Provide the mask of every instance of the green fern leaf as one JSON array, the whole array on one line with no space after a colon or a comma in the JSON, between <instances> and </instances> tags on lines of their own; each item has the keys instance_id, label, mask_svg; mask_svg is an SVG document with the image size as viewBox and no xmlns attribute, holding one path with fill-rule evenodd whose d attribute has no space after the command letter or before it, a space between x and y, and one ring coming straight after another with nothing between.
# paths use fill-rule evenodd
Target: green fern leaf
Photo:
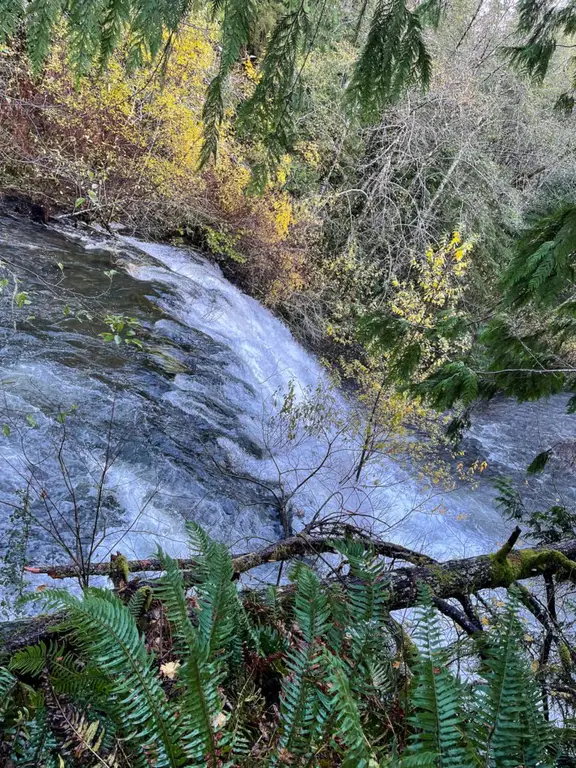
<instances>
[{"instance_id":1,"label":"green fern leaf","mask_svg":"<svg viewBox=\"0 0 576 768\"><path fill-rule=\"evenodd\" d=\"M12 675L10 671L3 667L0 667L0 725L2 722L4 713L9 703L12 692L17 682L16 678Z\"/></svg>"},{"instance_id":2,"label":"green fern leaf","mask_svg":"<svg viewBox=\"0 0 576 768\"><path fill-rule=\"evenodd\" d=\"M485 674L486 684L479 689L478 720L483 728L486 760L504 768L516 768L519 764L531 768L548 765L551 734L541 711L540 692L522 651L522 639L525 631L518 617L518 603L511 597L495 634L486 649Z\"/></svg>"},{"instance_id":3,"label":"green fern leaf","mask_svg":"<svg viewBox=\"0 0 576 768\"><path fill-rule=\"evenodd\" d=\"M147 652L135 622L125 605L117 598L110 599L109 592L105 597L102 590L91 589L82 600L62 591L53 594L50 598L67 611L66 627L74 633L78 644L94 663L108 678L111 684L109 703L110 712L119 730L128 741L153 754L158 767L180 768L189 758L183 746L181 729L182 725L171 710L153 668L154 660Z\"/></svg>"},{"instance_id":4,"label":"green fern leaf","mask_svg":"<svg viewBox=\"0 0 576 768\"><path fill-rule=\"evenodd\" d=\"M331 703L331 708L334 713L337 731L345 746L342 765L346 768L367 768L378 764L368 738L364 732L357 700L352 691L349 680L349 671L341 660L331 654L325 654L323 662L326 667L330 689Z\"/></svg>"},{"instance_id":5,"label":"green fern leaf","mask_svg":"<svg viewBox=\"0 0 576 768\"><path fill-rule=\"evenodd\" d=\"M414 636L418 647L418 660L414 668L415 675L410 697L414 712L409 719L416 731L410 739L406 754L402 761L403 768L415 768L420 765L436 766L440 768L472 768L477 764L469 735L466 729L466 715L462 688L447 667L447 661L443 644L443 636L428 588L420 591L422 603Z\"/></svg>"},{"instance_id":6,"label":"green fern leaf","mask_svg":"<svg viewBox=\"0 0 576 768\"><path fill-rule=\"evenodd\" d=\"M175 633L175 652L182 655L184 659L181 678L185 683L184 700L187 723L186 748L198 760L204 755L210 755L212 760L216 759L216 737L213 726L222 712L222 703L218 688L223 678L222 664L213 660L210 640L192 624L186 599L182 575L176 562L160 551L158 555L164 566L165 574L156 588L156 594L163 602Z\"/></svg>"},{"instance_id":7,"label":"green fern leaf","mask_svg":"<svg viewBox=\"0 0 576 768\"><path fill-rule=\"evenodd\" d=\"M318 640L324 636L328 630L330 614L329 603L316 575L304 566L296 568L296 592L294 608L294 618L301 633L301 640L297 641L290 650L286 659L288 674L283 680L281 698L281 731L276 750L271 758L270 765L274 766L278 764L280 754L284 751L295 754L309 753L313 730L316 720L319 707L317 688L313 666L317 666L319 650Z\"/></svg>"}]
</instances>

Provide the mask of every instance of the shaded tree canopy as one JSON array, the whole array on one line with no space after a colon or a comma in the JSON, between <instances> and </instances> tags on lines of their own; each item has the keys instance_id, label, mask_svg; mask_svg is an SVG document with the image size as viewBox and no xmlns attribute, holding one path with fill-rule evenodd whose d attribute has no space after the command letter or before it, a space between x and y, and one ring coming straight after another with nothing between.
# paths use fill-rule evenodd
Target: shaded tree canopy
<instances>
[{"instance_id":1,"label":"shaded tree canopy","mask_svg":"<svg viewBox=\"0 0 576 768\"><path fill-rule=\"evenodd\" d=\"M345 93L351 115L364 121L377 120L383 107L397 100L408 86L429 86L433 62L426 38L426 28L440 25L445 7L444 0L424 0L414 5L403 0L382 0L341 5L335 9L324 0L186 0L176 3L166 0L99 0L94 2L83 0L1 0L0 5L0 40L21 36L25 42L35 73L40 74L56 37L63 32L67 41L71 66L79 77L106 67L113 52L122 49L128 70L168 56L174 39L192 11L205 12L221 24L221 50L219 68L208 87L204 111L204 136L203 163L216 154L220 126L224 113L224 90L229 73L258 35L266 40L261 66L261 76L255 90L241 109L240 121L267 146L271 159L277 158L293 143L293 116L304 96L303 69L312 51L347 30L358 55ZM525 0L518 5L517 44L506 49L511 63L535 80L543 81L554 53L576 31L576 8L543 0ZM572 87L561 96L562 107L570 108L575 104ZM335 14L341 23L336 32ZM262 30L262 18L268 21Z\"/></svg>"}]
</instances>

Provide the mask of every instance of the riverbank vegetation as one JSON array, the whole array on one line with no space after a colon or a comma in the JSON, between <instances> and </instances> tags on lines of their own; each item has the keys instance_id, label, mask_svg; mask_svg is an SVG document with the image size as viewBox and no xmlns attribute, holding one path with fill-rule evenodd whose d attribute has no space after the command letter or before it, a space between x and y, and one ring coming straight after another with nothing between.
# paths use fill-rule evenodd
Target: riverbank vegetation
<instances>
[{"instance_id":1,"label":"riverbank vegetation","mask_svg":"<svg viewBox=\"0 0 576 768\"><path fill-rule=\"evenodd\" d=\"M80 599L61 589L42 598L57 616L3 631L5 667L0 667L3 731L0 753L11 765L212 766L433 766L572 766L574 749L571 729L550 721L550 701L565 716L567 702L557 695L571 686L574 655L563 636L552 633L562 661L542 668L519 608L524 604L540 619L540 605L519 582L508 599L472 604L471 595L486 587L508 586L544 571L569 580L575 563L562 550L512 550L518 533L496 554L443 564L404 548L369 539L353 529L320 528L250 554L230 558L225 547L210 540L199 527L191 527L192 559L176 562L160 551L156 560L130 563L119 555L107 569L116 591L88 588ZM283 561L307 553L316 557L322 552L336 554L347 573L338 568L325 582L308 565L296 564L290 585L265 591L239 590L235 578L267 561ZM389 611L419 603L409 634ZM437 607L465 630L448 641ZM165 574L157 581L130 580L129 570L162 570ZM387 557L414 563L414 568L387 569ZM569 556L576 551L575 541L562 545ZM64 567L50 572L52 576L71 574ZM461 609L445 599L458 596Z\"/></svg>"},{"instance_id":2,"label":"riverbank vegetation","mask_svg":"<svg viewBox=\"0 0 576 768\"><path fill-rule=\"evenodd\" d=\"M316 20L317 37L298 70L299 99L283 151L272 152L265 135L247 127L246 110L257 102L268 76L267 41L283 18L271 2L227 71L216 161L206 162L206 86L222 73L218 49L224 29L218 15L194 11L158 45L141 47L144 66L132 67L133 41L126 26L106 56L106 69L99 71L94 39L76 52L69 26L78 23L56 17L40 61L29 57L19 36L7 38L0 62L2 136L0 140L0 185L5 196L24 196L53 216L61 215L106 226L115 221L141 236L189 243L210 253L240 285L287 320L296 336L330 361L376 413L382 402L397 413L396 421L411 417L388 383L403 366L412 381L432 375L454 351L470 345L471 339L447 330L433 342L427 338L416 366L405 358L389 361L387 351L369 352L374 336L358 329L378 316L386 325L404 323L428 338L436 317L451 314L482 330L491 307L498 307L501 275L515 255L515 243L530 223L574 203L575 194L574 131L572 117L553 108L566 88L570 49L557 48L543 87L536 87L503 61L502 51L518 29L517 14L497 2L483 2L479 11L464 0L444 9L442 24L421 32L434 62L426 91L406 89L366 123L353 111L341 91L360 77L358 57L369 40L367 19L351 31L352 9L345 4ZM524 336L539 326L541 318L530 309ZM408 344L413 360L420 345Z\"/></svg>"},{"instance_id":3,"label":"riverbank vegetation","mask_svg":"<svg viewBox=\"0 0 576 768\"><path fill-rule=\"evenodd\" d=\"M133 0L106 2L0 0L0 187L6 203L27 204L37 219L76 222L203 249L237 283L288 322L295 335L326 360L338 384L352 387L363 407L356 483L372 455L393 450L394 441L436 481L423 448L461 435L477 402L501 392L527 401L575 389L576 176L573 77L574 6L529 0L511 6L498 0L339 3L250 0L204 3ZM15 627L24 642L7 638L0 679L5 736L0 753L10 765L407 766L569 766L576 763L570 721L576 707L572 590L575 564L573 513L561 507L535 514L503 483L500 498L509 516L520 521L542 547L516 551L519 528L497 553L442 564L346 526L323 532L320 510L311 528L272 549L243 556L256 565L308 557L314 568L297 563L290 584L264 592L239 586L239 564L197 529L192 560L177 564L161 553L152 563L116 562L113 593L88 587L90 575L110 571L90 559L80 578L83 598L57 591L47 603L56 616ZM554 446L533 460L531 471L542 471L553 453L574 458L569 446ZM164 571L160 581L129 580L128 569ZM418 605L419 614L407 621L389 613ZM112 315L111 341L128 325ZM427 436L423 442L403 440L407 429ZM543 594L522 581L543 578ZM508 589L507 599L480 592Z\"/></svg>"},{"instance_id":4,"label":"riverbank vegetation","mask_svg":"<svg viewBox=\"0 0 576 768\"><path fill-rule=\"evenodd\" d=\"M459 230L465 240L475 238L468 273L457 276L468 307L480 309L512 254L514 239L533 216L547 213L574 199L573 120L552 108L565 85L568 59L560 54L542 89L533 87L502 62L500 51L518 24L514 13L495 2L486 4L471 24L473 7L461 2L448 9L439 30L425 33L434 64L428 91L410 90L367 126L352 116L341 91L354 75L354 63L364 35L348 30L353 11L344 5L319 22L318 35L323 40L307 55L301 75L304 101L293 132L293 140L279 158L263 189L257 190L258 171L269 155L260 136L243 129L242 111L257 91L265 61L266 41L280 13L271 2L269 16L261 17L257 38L245 44L230 74L216 163L200 167L205 137L203 116L206 86L218 71L220 24L207 13L192 14L173 36L168 34L155 59L143 68L126 70L131 50L123 43L100 75L96 69L82 79L70 65L65 22L57 22L42 70L26 56L24 43L9 38L0 61L2 89L1 186L4 194L26 195L55 215L63 213L102 224L116 221L144 237L183 239L206 247L252 293L290 320L300 336L325 349L355 339L354 316L393 299L415 264L445 236Z\"/></svg>"}]
</instances>

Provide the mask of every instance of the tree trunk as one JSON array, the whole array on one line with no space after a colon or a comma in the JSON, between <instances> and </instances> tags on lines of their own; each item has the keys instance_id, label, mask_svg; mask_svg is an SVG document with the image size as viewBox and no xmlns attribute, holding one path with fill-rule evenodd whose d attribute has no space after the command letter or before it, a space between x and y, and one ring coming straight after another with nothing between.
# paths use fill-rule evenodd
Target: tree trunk
<instances>
[{"instance_id":1,"label":"tree trunk","mask_svg":"<svg viewBox=\"0 0 576 768\"><path fill-rule=\"evenodd\" d=\"M415 564L410 566L394 568L382 576L387 591L386 608L392 611L414 606L418 603L419 585L428 585L434 597L440 601L474 594L482 590L509 587L514 583L546 574L555 575L557 580L570 580L576 583L576 539L559 544L554 548L512 549L520 531L516 529L507 543L496 553L438 563L428 557L391 543L374 540L369 541L374 550L385 557L406 560ZM304 555L310 556L324 552L333 552L334 537L301 535L284 540L258 551L233 557L233 565L238 575L266 563L286 561ZM62 619L62 614L0 624L0 653L8 653L45 637ZM157 560L124 561L128 571L161 570L161 565ZM63 566L28 568L31 572L46 573L60 578L74 575L73 569ZM108 574L112 571L109 563L93 566L93 573ZM192 560L182 560L178 562L185 571L194 565ZM284 594L291 594L292 586L281 589Z\"/></svg>"}]
</instances>

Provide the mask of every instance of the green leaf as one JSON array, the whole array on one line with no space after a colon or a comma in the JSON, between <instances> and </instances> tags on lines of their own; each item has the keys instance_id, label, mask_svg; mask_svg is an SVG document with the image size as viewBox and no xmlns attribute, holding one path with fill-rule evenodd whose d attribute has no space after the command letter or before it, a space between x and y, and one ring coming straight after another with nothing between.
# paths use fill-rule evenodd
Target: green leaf
<instances>
[{"instance_id":1,"label":"green leaf","mask_svg":"<svg viewBox=\"0 0 576 768\"><path fill-rule=\"evenodd\" d=\"M404 0L379 0L375 6L366 43L356 63L348 92L348 100L364 120L369 122L379 118L384 107L396 101L406 88L417 84L424 89L428 87L431 76L431 59L423 40L423 27L427 20L437 17L431 6L440 6L438 2L429 2L425 13L411 10Z\"/></svg>"},{"instance_id":2,"label":"green leaf","mask_svg":"<svg viewBox=\"0 0 576 768\"><path fill-rule=\"evenodd\" d=\"M49 603L67 612L65 627L74 632L77 644L109 681L110 689L105 710L113 719L128 744L155 755L154 763L160 768L180 768L191 763L192 756L185 747L185 735L187 731L187 719L176 715L169 703L157 677L155 659L147 650L135 620L125 605L113 594L106 590L90 589L81 600L62 590L54 591L47 596ZM144 760L138 764L146 765Z\"/></svg>"},{"instance_id":3,"label":"green leaf","mask_svg":"<svg viewBox=\"0 0 576 768\"><path fill-rule=\"evenodd\" d=\"M534 458L530 464L527 469L527 473L532 474L536 474L542 472L545 468L551 456L551 450L549 449L540 453Z\"/></svg>"},{"instance_id":4,"label":"green leaf","mask_svg":"<svg viewBox=\"0 0 576 768\"><path fill-rule=\"evenodd\" d=\"M8 437L11 435L11 431L9 426L8 424L4 424L2 428L3 435L6 437Z\"/></svg>"},{"instance_id":5,"label":"green leaf","mask_svg":"<svg viewBox=\"0 0 576 768\"><path fill-rule=\"evenodd\" d=\"M18 308L22 308L27 305L31 304L27 292L17 292L14 297L14 301Z\"/></svg>"},{"instance_id":6,"label":"green leaf","mask_svg":"<svg viewBox=\"0 0 576 768\"><path fill-rule=\"evenodd\" d=\"M4 713L8 707L12 692L18 682L16 678L9 670L4 667L0 667L0 723L2 723L4 719Z\"/></svg>"},{"instance_id":7,"label":"green leaf","mask_svg":"<svg viewBox=\"0 0 576 768\"><path fill-rule=\"evenodd\" d=\"M36 428L38 425L34 417L30 414L26 414L25 418L27 422L31 428Z\"/></svg>"},{"instance_id":8,"label":"green leaf","mask_svg":"<svg viewBox=\"0 0 576 768\"><path fill-rule=\"evenodd\" d=\"M466 705L470 703L466 698L464 689L449 668L443 633L428 587L420 586L421 606L418 610L418 618L414 636L418 647L417 659L414 669L415 674L410 693L412 712L408 719L416 731L410 738L402 765L411 768L418 766L440 766L444 768L473 768L478 765L473 739L467 728L467 718Z\"/></svg>"}]
</instances>

